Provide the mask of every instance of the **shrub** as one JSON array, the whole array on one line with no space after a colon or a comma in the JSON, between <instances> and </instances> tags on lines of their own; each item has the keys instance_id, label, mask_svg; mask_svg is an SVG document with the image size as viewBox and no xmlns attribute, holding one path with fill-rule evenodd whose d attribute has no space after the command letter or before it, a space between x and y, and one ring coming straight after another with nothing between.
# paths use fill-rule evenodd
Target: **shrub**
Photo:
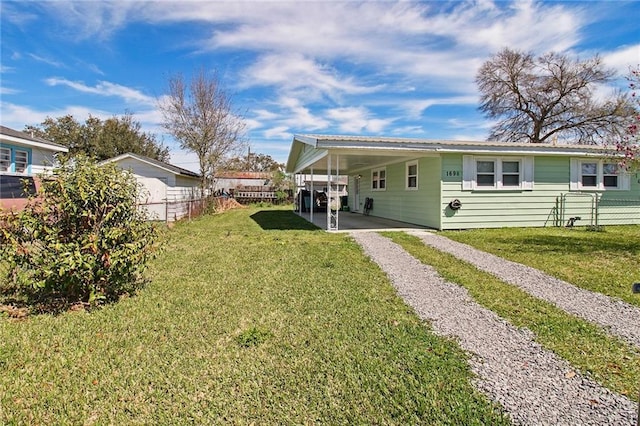
<instances>
[{"instance_id":1,"label":"shrub","mask_svg":"<svg viewBox=\"0 0 640 426\"><path fill-rule=\"evenodd\" d=\"M122 171L112 164L98 165L82 156L64 162L43 180L38 196L21 212L6 215L0 225L0 255L7 265L4 288L0 288L4 294L20 297L30 303L47 304L64 302L70 304L81 302L92 305L115 300L122 295L136 290L141 284L141 275L157 246L157 229L145 220L145 213L137 208L138 184L131 173Z\"/></svg>"}]
</instances>

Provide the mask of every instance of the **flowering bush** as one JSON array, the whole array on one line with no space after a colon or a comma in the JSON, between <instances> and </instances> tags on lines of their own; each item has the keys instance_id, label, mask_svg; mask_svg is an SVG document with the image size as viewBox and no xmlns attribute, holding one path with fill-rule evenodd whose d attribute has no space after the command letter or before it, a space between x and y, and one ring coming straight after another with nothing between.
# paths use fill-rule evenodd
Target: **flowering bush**
<instances>
[{"instance_id":1,"label":"flowering bush","mask_svg":"<svg viewBox=\"0 0 640 426\"><path fill-rule=\"evenodd\" d=\"M638 96L638 90L640 87L640 65L632 69L628 77L631 100L635 108L635 113L627 128L627 134L620 143L617 144L617 151L624 156L620 163L621 166L628 170L635 170L640 169L640 96Z\"/></svg>"},{"instance_id":2,"label":"flowering bush","mask_svg":"<svg viewBox=\"0 0 640 426\"><path fill-rule=\"evenodd\" d=\"M83 157L77 157L70 161L66 161L49 176L43 179L39 194L23 211L6 215L0 225L0 255L6 262L4 285L0 279L0 292L38 305L83 303L93 305L115 300L122 294L132 292L141 284L140 276L156 247L157 229L145 220L145 215L137 207L138 186L136 180L130 173L117 169L115 165L98 165Z\"/></svg>"}]
</instances>

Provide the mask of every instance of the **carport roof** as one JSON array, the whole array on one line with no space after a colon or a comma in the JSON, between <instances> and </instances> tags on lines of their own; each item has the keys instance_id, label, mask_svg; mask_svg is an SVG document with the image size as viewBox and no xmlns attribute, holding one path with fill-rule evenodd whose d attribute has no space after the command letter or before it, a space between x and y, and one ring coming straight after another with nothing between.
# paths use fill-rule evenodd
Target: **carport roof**
<instances>
[{"instance_id":1,"label":"carport roof","mask_svg":"<svg viewBox=\"0 0 640 426\"><path fill-rule=\"evenodd\" d=\"M488 141L468 141L361 136L304 134L294 136L286 168L286 172L301 173L309 172L312 167L315 173L326 173L326 156L330 153L339 155L338 163L340 174L349 174L385 163L391 160L400 161L418 156L437 155L441 153L460 153L482 155L559 155L600 156L615 152L612 148L589 145L511 143Z\"/></svg>"}]
</instances>

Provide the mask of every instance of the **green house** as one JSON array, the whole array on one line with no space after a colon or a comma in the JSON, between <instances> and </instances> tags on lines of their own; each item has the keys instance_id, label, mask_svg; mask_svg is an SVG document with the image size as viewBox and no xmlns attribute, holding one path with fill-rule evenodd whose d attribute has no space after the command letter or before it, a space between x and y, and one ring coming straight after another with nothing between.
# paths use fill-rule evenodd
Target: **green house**
<instances>
[{"instance_id":1,"label":"green house","mask_svg":"<svg viewBox=\"0 0 640 426\"><path fill-rule=\"evenodd\" d=\"M640 224L640 174L623 172L618 166L616 156L606 147L581 145L500 143L495 142L433 140L347 136L295 135L287 163L287 171L296 174L320 175L328 181L337 181L340 175L348 175L348 206L333 202L336 197L329 184L327 218L328 229L337 229L339 215L349 211L441 230L450 229L505 227L541 227L546 226ZM371 200L369 209L364 209L367 199Z\"/></svg>"}]
</instances>

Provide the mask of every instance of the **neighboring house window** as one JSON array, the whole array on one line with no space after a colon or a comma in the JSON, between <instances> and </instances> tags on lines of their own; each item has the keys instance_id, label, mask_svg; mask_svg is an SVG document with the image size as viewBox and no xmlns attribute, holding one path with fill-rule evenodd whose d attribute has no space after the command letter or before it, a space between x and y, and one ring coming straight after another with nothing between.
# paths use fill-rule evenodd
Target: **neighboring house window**
<instances>
[{"instance_id":1,"label":"neighboring house window","mask_svg":"<svg viewBox=\"0 0 640 426\"><path fill-rule=\"evenodd\" d=\"M25 151L15 150L15 172L18 173L24 173L27 171L28 163L28 153Z\"/></svg>"},{"instance_id":2,"label":"neighboring house window","mask_svg":"<svg viewBox=\"0 0 640 426\"><path fill-rule=\"evenodd\" d=\"M571 159L571 175L570 190L600 190L628 190L630 187L630 179L629 175L619 168L618 164L600 160L587 160Z\"/></svg>"},{"instance_id":3,"label":"neighboring house window","mask_svg":"<svg viewBox=\"0 0 640 426\"><path fill-rule=\"evenodd\" d=\"M8 172L10 168L11 164L11 152L9 148L3 148L5 147L1 148L0 149L0 172Z\"/></svg>"},{"instance_id":4,"label":"neighboring house window","mask_svg":"<svg viewBox=\"0 0 640 426\"><path fill-rule=\"evenodd\" d=\"M406 189L418 189L418 161L413 161L406 163Z\"/></svg>"},{"instance_id":5,"label":"neighboring house window","mask_svg":"<svg viewBox=\"0 0 640 426\"><path fill-rule=\"evenodd\" d=\"M21 174L26 174L30 171L31 149L20 148L13 146L4 145L0 147L0 172L16 173Z\"/></svg>"},{"instance_id":6,"label":"neighboring house window","mask_svg":"<svg viewBox=\"0 0 640 426\"><path fill-rule=\"evenodd\" d=\"M534 164L533 157L516 158L506 157L478 157L467 155L463 157L463 190L533 190L533 180Z\"/></svg>"},{"instance_id":7,"label":"neighboring house window","mask_svg":"<svg viewBox=\"0 0 640 426\"><path fill-rule=\"evenodd\" d=\"M372 190L386 190L386 168L381 169L376 169L372 171Z\"/></svg>"}]
</instances>

